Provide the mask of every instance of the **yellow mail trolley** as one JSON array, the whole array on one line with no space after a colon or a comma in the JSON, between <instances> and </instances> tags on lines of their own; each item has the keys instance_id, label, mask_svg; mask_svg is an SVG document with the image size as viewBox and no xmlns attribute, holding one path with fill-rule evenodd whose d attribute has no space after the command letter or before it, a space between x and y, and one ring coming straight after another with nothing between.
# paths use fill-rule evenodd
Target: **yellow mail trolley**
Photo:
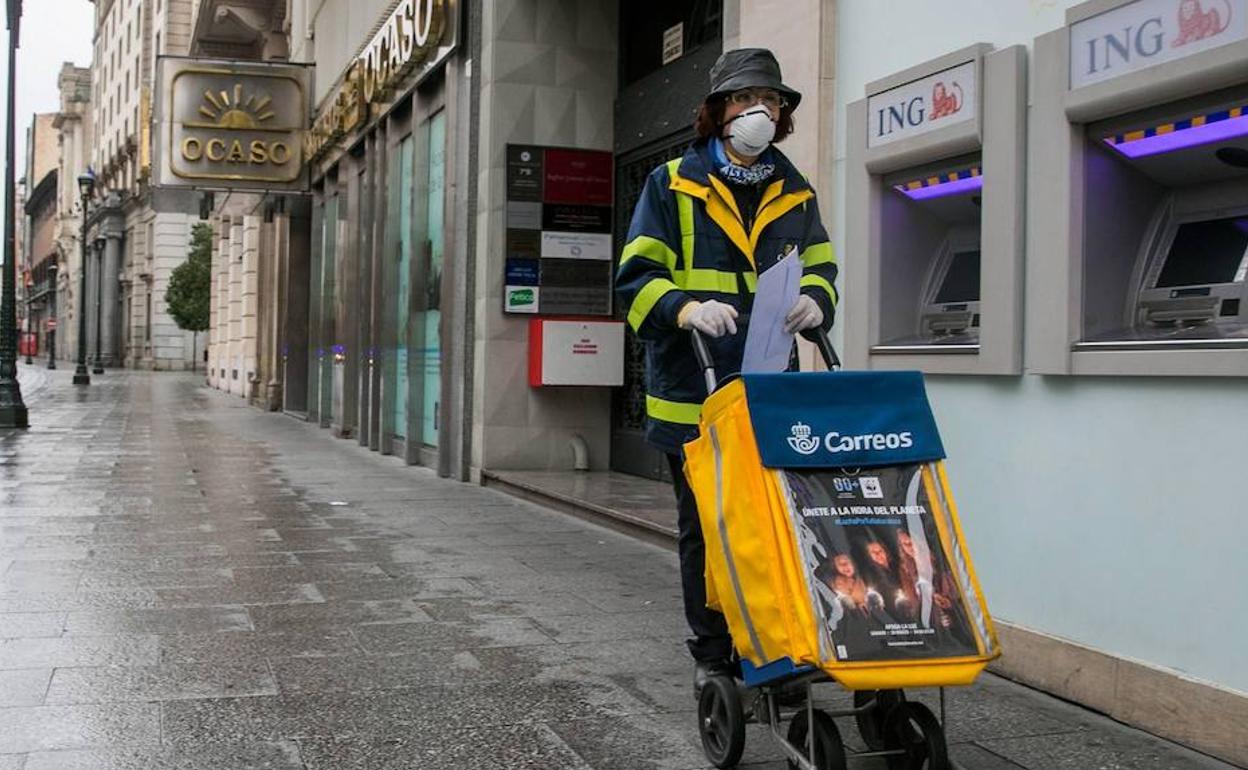
<instances>
[{"instance_id":1,"label":"yellow mail trolley","mask_svg":"<svg viewBox=\"0 0 1248 770\"><path fill-rule=\"evenodd\" d=\"M741 687L732 676L712 677L699 697L699 729L708 759L719 768L735 766L744 747L744 725L750 719L769 724L792 769L821 770L846 767L847 754L833 717L853 716L870 751L855 754L885 757L891 770L949 767L942 724L928 707L905 698L904 688L969 685L1000 650L965 541L943 463L944 451L919 372L829 372L742 375L719 387L704 343L693 340L712 393L704 405L699 437L685 446L685 473L696 495L705 542L708 604L724 613L741 663ZM814 708L812 684L831 679L854 692L854 708L833 712ZM825 339L820 346L831 369L835 355Z\"/></svg>"}]
</instances>

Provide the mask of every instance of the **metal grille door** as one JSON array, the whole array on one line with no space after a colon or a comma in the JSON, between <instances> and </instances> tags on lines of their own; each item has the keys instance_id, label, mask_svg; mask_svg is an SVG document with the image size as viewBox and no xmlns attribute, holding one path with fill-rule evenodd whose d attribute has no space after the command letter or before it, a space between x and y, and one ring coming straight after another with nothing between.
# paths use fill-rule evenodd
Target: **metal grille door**
<instances>
[{"instance_id":1,"label":"metal grille door","mask_svg":"<svg viewBox=\"0 0 1248 770\"><path fill-rule=\"evenodd\" d=\"M645 371L644 346L627 327L623 387L614 391L613 402L612 442L611 450L612 469L649 478L671 480L665 456L645 443L644 436L646 418L645 403ZM615 253L617 257L622 251L636 203L640 196L647 176L657 166L682 154L692 141L692 132L674 137L665 147L647 148L619 159L616 166ZM619 309L616 313L621 320L627 315Z\"/></svg>"}]
</instances>

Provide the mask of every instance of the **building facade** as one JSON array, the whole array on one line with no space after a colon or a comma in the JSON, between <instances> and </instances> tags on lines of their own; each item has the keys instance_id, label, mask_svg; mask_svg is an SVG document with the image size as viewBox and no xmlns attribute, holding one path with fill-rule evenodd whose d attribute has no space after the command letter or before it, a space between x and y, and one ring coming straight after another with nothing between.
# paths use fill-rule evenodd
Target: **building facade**
<instances>
[{"instance_id":1,"label":"building facade","mask_svg":"<svg viewBox=\"0 0 1248 770\"><path fill-rule=\"evenodd\" d=\"M282 407L281 353L278 343L283 303L279 282L284 276L279 266L289 258L292 239L306 252L308 197L304 194L233 191L227 195L201 196L207 221L214 229L214 244L209 329L207 334L206 367L209 385L274 411ZM195 10L191 48L192 56L238 62L283 62L289 58L286 29L287 3L276 0L203 0Z\"/></svg>"},{"instance_id":2,"label":"building facade","mask_svg":"<svg viewBox=\"0 0 1248 770\"><path fill-rule=\"evenodd\" d=\"M47 350L49 334L55 333L56 323L51 323L57 259L56 235L57 197L59 174L59 146L57 132L54 126L55 113L36 114L27 133L26 184L24 193L21 259L23 283L25 289L24 306L25 314L25 343L31 354L43 354Z\"/></svg>"},{"instance_id":3,"label":"building facade","mask_svg":"<svg viewBox=\"0 0 1248 770\"><path fill-rule=\"evenodd\" d=\"M150 185L152 80L158 55L186 56L190 51L192 0L97 0L92 75L92 163L96 176L95 196L88 217L88 291L100 294L99 344L89 343L93 357L97 348L100 365L172 370L190 369L200 356L193 333L178 328L166 310L164 297L172 271L187 258L194 201L184 193L162 193Z\"/></svg>"},{"instance_id":4,"label":"building facade","mask_svg":"<svg viewBox=\"0 0 1248 770\"><path fill-rule=\"evenodd\" d=\"M64 63L58 77L61 108L53 120L59 150L58 181L56 204L56 246L59 262L55 275L56 291L55 305L57 357L64 360L76 360L78 334L79 278L82 261L82 201L77 178L85 172L91 161L91 131L90 111L92 87L91 69Z\"/></svg>"}]
</instances>

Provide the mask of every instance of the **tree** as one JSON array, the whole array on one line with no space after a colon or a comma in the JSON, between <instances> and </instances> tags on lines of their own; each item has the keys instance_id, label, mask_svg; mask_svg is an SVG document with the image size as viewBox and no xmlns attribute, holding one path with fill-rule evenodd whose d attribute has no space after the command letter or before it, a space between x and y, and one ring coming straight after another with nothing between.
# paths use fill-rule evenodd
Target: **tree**
<instances>
[{"instance_id":1,"label":"tree","mask_svg":"<svg viewBox=\"0 0 1248 770\"><path fill-rule=\"evenodd\" d=\"M213 236L213 227L206 223L198 223L193 226L187 260L173 270L165 297L169 313L180 329L193 332L193 351L192 370L194 370L197 345L197 333L208 330L209 320L211 265L211 252Z\"/></svg>"}]
</instances>

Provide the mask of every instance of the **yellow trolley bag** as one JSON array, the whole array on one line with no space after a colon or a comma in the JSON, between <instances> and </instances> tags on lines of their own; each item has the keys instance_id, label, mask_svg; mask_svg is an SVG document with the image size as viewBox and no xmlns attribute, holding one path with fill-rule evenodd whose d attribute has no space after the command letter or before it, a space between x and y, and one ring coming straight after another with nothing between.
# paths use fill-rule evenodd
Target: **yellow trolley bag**
<instances>
[{"instance_id":1,"label":"yellow trolley bag","mask_svg":"<svg viewBox=\"0 0 1248 770\"><path fill-rule=\"evenodd\" d=\"M699 437L685 446L685 473L696 496L705 543L708 604L724 613L740 660L744 684L770 694L769 686L828 677L856 692L854 715L873 754L889 756L891 767L945 767L943 728L921 704L906 702L900 688L968 685L999 652L994 629L967 549L943 462L944 452L919 372L838 372L746 374L717 389L704 404ZM806 711L796 714L785 747L792 767L841 767L815 750L832 754L841 743L831 718L820 719L807 698ZM699 704L703 744L713 765L731 767L736 727L714 734L710 721L723 704ZM771 697L756 706L753 716L777 729L782 715ZM707 698L733 701L727 682L719 682Z\"/></svg>"}]
</instances>

